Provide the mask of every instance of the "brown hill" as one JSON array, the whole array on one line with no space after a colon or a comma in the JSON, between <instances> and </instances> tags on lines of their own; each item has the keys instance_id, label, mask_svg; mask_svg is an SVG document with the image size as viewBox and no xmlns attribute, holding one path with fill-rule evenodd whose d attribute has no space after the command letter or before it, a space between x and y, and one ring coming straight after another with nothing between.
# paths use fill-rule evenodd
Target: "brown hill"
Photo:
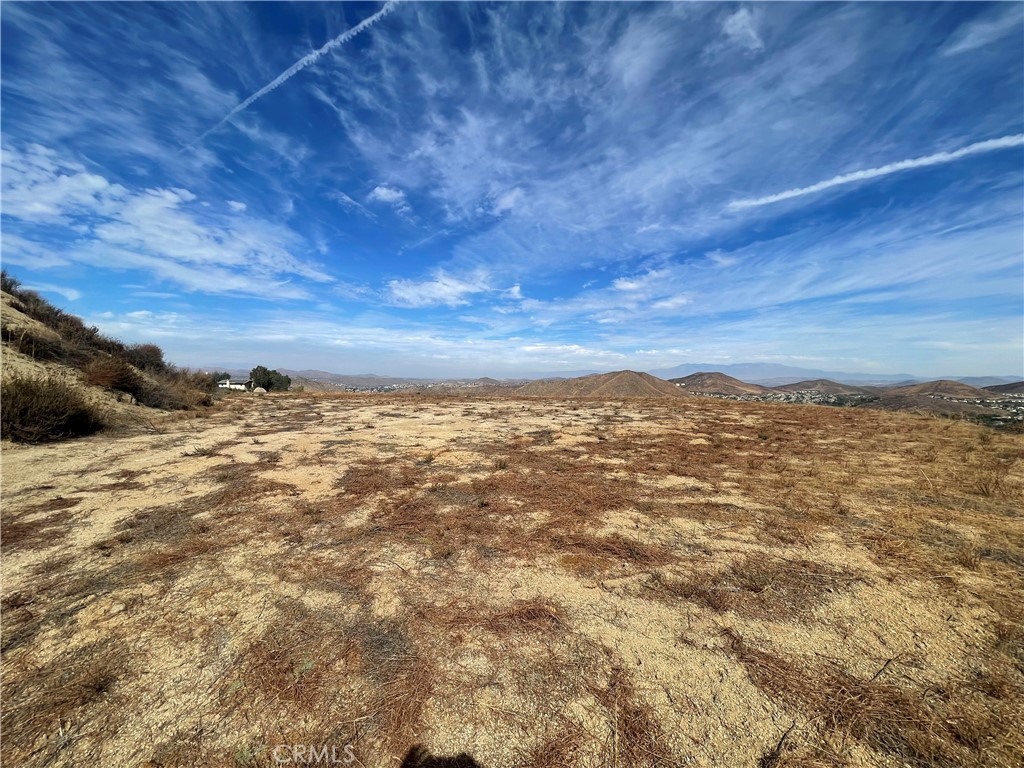
<instances>
[{"instance_id":1,"label":"brown hill","mask_svg":"<svg viewBox=\"0 0 1024 768\"><path fill-rule=\"evenodd\" d=\"M898 411L927 414L951 418L997 417L1005 414L1004 412L973 403L953 401L934 398L919 394L901 394L892 392L857 407L887 411Z\"/></svg>"},{"instance_id":2,"label":"brown hill","mask_svg":"<svg viewBox=\"0 0 1024 768\"><path fill-rule=\"evenodd\" d=\"M952 397L977 399L991 397L990 393L984 390L952 380L937 380L908 386L901 387L888 391L894 395L943 395Z\"/></svg>"},{"instance_id":3,"label":"brown hill","mask_svg":"<svg viewBox=\"0 0 1024 768\"><path fill-rule=\"evenodd\" d=\"M719 372L698 372L682 378L671 379L670 381L679 385L687 391L700 393L737 395L752 394L761 394L771 391L770 389L759 385L747 383Z\"/></svg>"},{"instance_id":4,"label":"brown hill","mask_svg":"<svg viewBox=\"0 0 1024 768\"><path fill-rule=\"evenodd\" d=\"M556 397L595 397L618 398L645 397L680 397L685 395L684 391L669 382L647 374L627 370L563 380L545 380L533 382L513 390L516 395Z\"/></svg>"},{"instance_id":5,"label":"brown hill","mask_svg":"<svg viewBox=\"0 0 1024 768\"><path fill-rule=\"evenodd\" d=\"M983 389L991 393L1002 394L1024 394L1024 381L1017 382L1007 384L988 386Z\"/></svg>"},{"instance_id":6,"label":"brown hill","mask_svg":"<svg viewBox=\"0 0 1024 768\"><path fill-rule=\"evenodd\" d=\"M860 394L868 394L872 391L864 388L848 385L826 379L816 379L778 386L773 389L786 392L816 391L827 394L841 395Z\"/></svg>"}]
</instances>

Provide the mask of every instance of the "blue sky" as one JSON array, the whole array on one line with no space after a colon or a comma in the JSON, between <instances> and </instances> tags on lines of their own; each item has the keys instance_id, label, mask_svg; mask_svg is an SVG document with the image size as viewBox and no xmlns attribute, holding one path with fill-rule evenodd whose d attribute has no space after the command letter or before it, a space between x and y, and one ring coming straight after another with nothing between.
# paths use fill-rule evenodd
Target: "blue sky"
<instances>
[{"instance_id":1,"label":"blue sky","mask_svg":"<svg viewBox=\"0 0 1024 768\"><path fill-rule=\"evenodd\" d=\"M2 9L3 264L16 277L113 336L159 343L178 365L304 368L403 375L507 375L568 369L654 369L686 362L770 362L846 371L976 375L1024 373L1024 6L1018 3L693 4L545 3L58 3L4 3Z\"/></svg>"}]
</instances>

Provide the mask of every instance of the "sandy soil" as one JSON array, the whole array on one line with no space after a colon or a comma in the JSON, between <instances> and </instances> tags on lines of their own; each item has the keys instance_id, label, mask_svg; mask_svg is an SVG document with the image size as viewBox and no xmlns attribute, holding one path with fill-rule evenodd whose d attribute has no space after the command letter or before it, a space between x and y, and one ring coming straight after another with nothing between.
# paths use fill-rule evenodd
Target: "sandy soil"
<instances>
[{"instance_id":1,"label":"sandy soil","mask_svg":"<svg viewBox=\"0 0 1024 768\"><path fill-rule=\"evenodd\" d=\"M150 425L147 432L31 447L3 444L3 759L9 765L275 765L276 745L349 746L355 765L397 766L414 743L442 756L465 752L484 768L531 766L1019 765L1024 656L1020 626L1024 546L1021 507L1022 438L932 418L825 408L682 399L669 401L533 400L309 395L229 398L208 416Z\"/></svg>"}]
</instances>

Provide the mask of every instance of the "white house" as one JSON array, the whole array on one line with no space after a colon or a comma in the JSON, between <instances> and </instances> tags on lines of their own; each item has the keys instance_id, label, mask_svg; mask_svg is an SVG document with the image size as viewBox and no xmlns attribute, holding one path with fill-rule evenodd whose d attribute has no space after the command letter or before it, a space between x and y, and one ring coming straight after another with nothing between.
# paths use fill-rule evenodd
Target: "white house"
<instances>
[{"instance_id":1,"label":"white house","mask_svg":"<svg viewBox=\"0 0 1024 768\"><path fill-rule=\"evenodd\" d=\"M227 378L217 382L218 388L232 390L249 391L252 387L252 378Z\"/></svg>"}]
</instances>

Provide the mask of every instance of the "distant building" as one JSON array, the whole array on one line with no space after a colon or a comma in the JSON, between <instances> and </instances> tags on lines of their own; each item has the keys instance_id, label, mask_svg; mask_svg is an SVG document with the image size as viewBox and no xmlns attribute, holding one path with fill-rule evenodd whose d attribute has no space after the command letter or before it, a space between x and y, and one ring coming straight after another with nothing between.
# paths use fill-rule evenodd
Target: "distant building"
<instances>
[{"instance_id":1,"label":"distant building","mask_svg":"<svg viewBox=\"0 0 1024 768\"><path fill-rule=\"evenodd\" d=\"M253 383L251 378L227 378L217 382L218 388L232 390L247 391L251 389Z\"/></svg>"}]
</instances>

